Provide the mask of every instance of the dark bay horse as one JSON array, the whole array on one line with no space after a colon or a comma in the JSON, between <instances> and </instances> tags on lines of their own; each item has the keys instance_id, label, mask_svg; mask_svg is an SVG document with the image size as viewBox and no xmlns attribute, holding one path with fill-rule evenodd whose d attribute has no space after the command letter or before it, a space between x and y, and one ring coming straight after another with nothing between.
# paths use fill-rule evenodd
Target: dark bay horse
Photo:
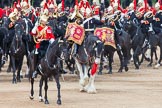
<instances>
[{"instance_id":1,"label":"dark bay horse","mask_svg":"<svg viewBox=\"0 0 162 108\"><path fill-rule=\"evenodd\" d=\"M53 76L54 76L57 86L58 92L58 97L57 104L60 105L61 105L61 99L60 90L60 86L59 75L61 74L60 70L61 72L62 67L60 67L60 62L58 61L62 60L61 56L64 50L66 53L65 49L66 51L66 45L67 45L64 39L64 42L63 40L59 38L57 39L53 42L53 43L49 45L45 55L46 56L42 58L37 69L41 74L40 84L39 87L40 87L39 94L40 101L43 101L42 96L42 90L43 82L45 82L45 88L44 86L45 92L45 104L49 104L48 97L47 98L48 82L48 77ZM31 92L30 99L33 99L34 93L34 78L32 78L32 74L34 71L33 62L34 64L33 58L33 54L35 53L31 53L30 56L30 72L31 88Z\"/></svg>"}]
</instances>

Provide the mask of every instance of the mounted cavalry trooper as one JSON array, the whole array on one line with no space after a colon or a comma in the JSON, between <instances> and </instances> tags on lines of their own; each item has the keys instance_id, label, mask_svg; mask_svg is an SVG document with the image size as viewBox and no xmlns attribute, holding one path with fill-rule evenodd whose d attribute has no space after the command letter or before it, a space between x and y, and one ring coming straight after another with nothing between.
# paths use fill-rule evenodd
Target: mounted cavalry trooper
<instances>
[{"instance_id":1,"label":"mounted cavalry trooper","mask_svg":"<svg viewBox=\"0 0 162 108\"><path fill-rule=\"evenodd\" d=\"M48 4L49 16L49 20L51 20L55 18L57 18L58 15L57 10L57 5L53 5L55 4L51 2L49 3Z\"/></svg>"},{"instance_id":2,"label":"mounted cavalry trooper","mask_svg":"<svg viewBox=\"0 0 162 108\"><path fill-rule=\"evenodd\" d=\"M35 46L34 57L34 64L35 72L33 74L33 79L36 76L37 72L37 67L39 63L39 60L45 55L46 51L46 50L48 47L49 43L52 44L54 42L55 38L54 33L53 35L51 27L47 26L48 21L48 17L46 15L42 15L41 17L40 15L40 22L37 21L35 24L35 26L32 30L32 35L33 33L34 40L36 44Z\"/></svg>"},{"instance_id":3,"label":"mounted cavalry trooper","mask_svg":"<svg viewBox=\"0 0 162 108\"><path fill-rule=\"evenodd\" d=\"M158 1L155 5L156 12L155 17L155 19L154 19L156 22L156 27L161 28L162 28L162 7Z\"/></svg>"},{"instance_id":4,"label":"mounted cavalry trooper","mask_svg":"<svg viewBox=\"0 0 162 108\"><path fill-rule=\"evenodd\" d=\"M84 17L82 15L79 11L78 7L76 4L74 8L75 8L75 9L69 20L70 23L75 23L79 25L82 25ZM75 58L78 50L78 44L73 41L74 42L69 41L73 44L70 45L71 49L73 45L74 46L72 51L73 53L73 55ZM68 36L67 38L69 38Z\"/></svg>"},{"instance_id":5,"label":"mounted cavalry trooper","mask_svg":"<svg viewBox=\"0 0 162 108\"><path fill-rule=\"evenodd\" d=\"M32 22L33 25L36 21L36 16L35 9L33 8L28 0L24 0L20 3L21 5L21 9L22 7L21 13L22 11L22 17L25 18L26 18Z\"/></svg>"},{"instance_id":6,"label":"mounted cavalry trooper","mask_svg":"<svg viewBox=\"0 0 162 108\"><path fill-rule=\"evenodd\" d=\"M85 18L86 16L87 11L90 11L91 9L91 7L88 1L86 0L81 0L79 4L79 9L81 13Z\"/></svg>"},{"instance_id":7,"label":"mounted cavalry trooper","mask_svg":"<svg viewBox=\"0 0 162 108\"><path fill-rule=\"evenodd\" d=\"M8 22L7 26L8 24L9 35L8 36L10 37L7 37L6 41L7 45L7 48L9 48L15 33L15 27L14 29L16 21L19 19L18 16L18 15L17 11L14 11L10 13L8 19L7 23ZM7 52L8 52L8 51L7 50Z\"/></svg>"},{"instance_id":8,"label":"mounted cavalry trooper","mask_svg":"<svg viewBox=\"0 0 162 108\"><path fill-rule=\"evenodd\" d=\"M96 27L99 26L103 25L103 22L102 22L96 18L92 16L94 15L93 14L91 10L87 10L86 13L86 15L83 22L83 26L85 30L85 35L88 36L89 34L93 34Z\"/></svg>"}]
</instances>

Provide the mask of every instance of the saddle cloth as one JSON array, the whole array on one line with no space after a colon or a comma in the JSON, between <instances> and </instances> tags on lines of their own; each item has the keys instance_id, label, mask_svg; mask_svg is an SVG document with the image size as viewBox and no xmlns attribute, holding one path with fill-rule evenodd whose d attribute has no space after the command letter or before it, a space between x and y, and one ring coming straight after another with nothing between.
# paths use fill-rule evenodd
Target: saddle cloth
<instances>
[{"instance_id":1,"label":"saddle cloth","mask_svg":"<svg viewBox=\"0 0 162 108\"><path fill-rule=\"evenodd\" d=\"M99 38L103 43L104 41L104 45L109 45L115 48L116 50L116 46L114 38L114 30L110 28L104 27L100 28L96 28L94 32L94 35L98 37L99 37Z\"/></svg>"},{"instance_id":2,"label":"saddle cloth","mask_svg":"<svg viewBox=\"0 0 162 108\"><path fill-rule=\"evenodd\" d=\"M72 41L76 43L77 44L81 45L84 39L85 33L84 28L81 26L75 23L69 23L66 29L65 38L67 38L67 39Z\"/></svg>"}]
</instances>

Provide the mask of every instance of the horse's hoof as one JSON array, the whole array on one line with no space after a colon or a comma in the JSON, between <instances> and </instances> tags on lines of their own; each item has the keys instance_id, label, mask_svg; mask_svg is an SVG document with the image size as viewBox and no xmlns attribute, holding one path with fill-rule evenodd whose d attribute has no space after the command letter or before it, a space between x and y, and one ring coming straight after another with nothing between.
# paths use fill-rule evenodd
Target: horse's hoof
<instances>
[{"instance_id":1,"label":"horse's hoof","mask_svg":"<svg viewBox=\"0 0 162 108\"><path fill-rule=\"evenodd\" d=\"M45 100L45 104L49 104L49 101L47 100Z\"/></svg>"},{"instance_id":2,"label":"horse's hoof","mask_svg":"<svg viewBox=\"0 0 162 108\"><path fill-rule=\"evenodd\" d=\"M61 70L61 74L66 74L68 73L64 70Z\"/></svg>"},{"instance_id":3,"label":"horse's hoof","mask_svg":"<svg viewBox=\"0 0 162 108\"><path fill-rule=\"evenodd\" d=\"M21 80L19 79L17 79L17 82L21 82Z\"/></svg>"},{"instance_id":4,"label":"horse's hoof","mask_svg":"<svg viewBox=\"0 0 162 108\"><path fill-rule=\"evenodd\" d=\"M23 78L23 75L20 75L20 78Z\"/></svg>"},{"instance_id":5,"label":"horse's hoof","mask_svg":"<svg viewBox=\"0 0 162 108\"><path fill-rule=\"evenodd\" d=\"M152 67L152 65L150 64L148 64L147 67Z\"/></svg>"},{"instance_id":6,"label":"horse's hoof","mask_svg":"<svg viewBox=\"0 0 162 108\"><path fill-rule=\"evenodd\" d=\"M152 60L149 58L144 59L149 62Z\"/></svg>"},{"instance_id":7,"label":"horse's hoof","mask_svg":"<svg viewBox=\"0 0 162 108\"><path fill-rule=\"evenodd\" d=\"M128 67L125 67L125 68L126 73L129 69Z\"/></svg>"},{"instance_id":8,"label":"horse's hoof","mask_svg":"<svg viewBox=\"0 0 162 108\"><path fill-rule=\"evenodd\" d=\"M122 73L122 70L120 69L119 68L118 73Z\"/></svg>"},{"instance_id":9,"label":"horse's hoof","mask_svg":"<svg viewBox=\"0 0 162 108\"><path fill-rule=\"evenodd\" d=\"M12 84L16 84L17 82L18 81L14 80L13 79Z\"/></svg>"},{"instance_id":10,"label":"horse's hoof","mask_svg":"<svg viewBox=\"0 0 162 108\"><path fill-rule=\"evenodd\" d=\"M95 88L89 88L87 91L87 93L92 94L96 94L97 92Z\"/></svg>"},{"instance_id":11,"label":"horse's hoof","mask_svg":"<svg viewBox=\"0 0 162 108\"><path fill-rule=\"evenodd\" d=\"M39 102L43 102L44 101L42 97L40 95L39 97Z\"/></svg>"},{"instance_id":12,"label":"horse's hoof","mask_svg":"<svg viewBox=\"0 0 162 108\"><path fill-rule=\"evenodd\" d=\"M154 69L158 69L160 66L159 62L158 64L154 66Z\"/></svg>"},{"instance_id":13,"label":"horse's hoof","mask_svg":"<svg viewBox=\"0 0 162 108\"><path fill-rule=\"evenodd\" d=\"M25 74L25 78L29 78L29 75L27 74Z\"/></svg>"},{"instance_id":14,"label":"horse's hoof","mask_svg":"<svg viewBox=\"0 0 162 108\"><path fill-rule=\"evenodd\" d=\"M112 71L109 71L108 74L112 74Z\"/></svg>"},{"instance_id":15,"label":"horse's hoof","mask_svg":"<svg viewBox=\"0 0 162 108\"><path fill-rule=\"evenodd\" d=\"M57 100L57 104L60 105L61 105L61 100Z\"/></svg>"},{"instance_id":16,"label":"horse's hoof","mask_svg":"<svg viewBox=\"0 0 162 108\"><path fill-rule=\"evenodd\" d=\"M102 74L101 70L99 73L98 71L98 75L102 75Z\"/></svg>"},{"instance_id":17,"label":"horse's hoof","mask_svg":"<svg viewBox=\"0 0 162 108\"><path fill-rule=\"evenodd\" d=\"M53 81L53 77L49 77L49 81Z\"/></svg>"},{"instance_id":18,"label":"horse's hoof","mask_svg":"<svg viewBox=\"0 0 162 108\"><path fill-rule=\"evenodd\" d=\"M33 96L29 96L29 97L32 101L34 98Z\"/></svg>"},{"instance_id":19,"label":"horse's hoof","mask_svg":"<svg viewBox=\"0 0 162 108\"><path fill-rule=\"evenodd\" d=\"M137 70L139 70L139 67L134 68Z\"/></svg>"},{"instance_id":20,"label":"horse's hoof","mask_svg":"<svg viewBox=\"0 0 162 108\"><path fill-rule=\"evenodd\" d=\"M11 71L12 70L8 68L7 71L7 73L10 73Z\"/></svg>"},{"instance_id":21,"label":"horse's hoof","mask_svg":"<svg viewBox=\"0 0 162 108\"><path fill-rule=\"evenodd\" d=\"M82 89L81 87L80 92L86 92L86 91L83 87Z\"/></svg>"}]
</instances>

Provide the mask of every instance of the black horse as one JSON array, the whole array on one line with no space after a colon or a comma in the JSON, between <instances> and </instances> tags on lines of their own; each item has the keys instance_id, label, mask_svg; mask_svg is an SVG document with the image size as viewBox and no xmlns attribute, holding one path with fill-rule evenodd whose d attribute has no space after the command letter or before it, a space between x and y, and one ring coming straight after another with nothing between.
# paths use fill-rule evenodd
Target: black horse
<instances>
[{"instance_id":1,"label":"black horse","mask_svg":"<svg viewBox=\"0 0 162 108\"><path fill-rule=\"evenodd\" d=\"M11 44L10 51L10 56L13 69L13 78L12 83L16 83L18 81L20 82L21 81L20 78L20 71L22 67L23 59L24 56L26 51L25 50L25 46L22 40L22 37L24 33L24 29L23 25L19 22L17 22L15 26L15 33ZM17 78L16 75L16 69L17 71Z\"/></svg>"},{"instance_id":2,"label":"black horse","mask_svg":"<svg viewBox=\"0 0 162 108\"><path fill-rule=\"evenodd\" d=\"M148 28L143 27L143 24L137 25L132 21L128 19L127 21L126 19L123 26L126 31L130 34L131 38L131 48L132 48L134 53L133 56L134 64L136 69L139 69L140 63L139 56L142 52L142 47L146 38L146 35L142 33L143 28L145 28L145 30Z\"/></svg>"},{"instance_id":3,"label":"black horse","mask_svg":"<svg viewBox=\"0 0 162 108\"><path fill-rule=\"evenodd\" d=\"M39 97L41 101L43 100L42 97L42 91L43 81L45 81L45 88L44 86L45 92L45 104L49 104L47 96L48 84L48 80L47 82L48 77L53 76L54 76L54 77L56 81L58 92L58 97L57 104L60 105L61 103L60 87L59 76L61 72L60 72L62 68L60 65L60 60L62 60L61 56L64 50L66 52L65 50L67 49L66 46L67 46L66 42L62 40L59 38L57 39L53 42L53 43L49 45L45 55L46 56L42 58L39 65L37 69L41 74L40 84ZM31 99L35 98L33 97L34 93L34 78L32 78L32 73L34 72L34 68L32 64L34 63L33 58L33 54L35 53L31 53L30 58L30 70L31 86L31 92L30 99Z\"/></svg>"},{"instance_id":4,"label":"black horse","mask_svg":"<svg viewBox=\"0 0 162 108\"><path fill-rule=\"evenodd\" d=\"M2 19L2 26L0 28L0 46L1 50L0 63L0 69L1 71L1 67L5 64L6 58L6 46L5 41L8 35L8 30L6 26L7 20L6 16L5 18L4 16Z\"/></svg>"},{"instance_id":5,"label":"black horse","mask_svg":"<svg viewBox=\"0 0 162 108\"><path fill-rule=\"evenodd\" d=\"M6 60L6 55L5 51L6 53L5 46L5 38L6 38L8 34L7 30L8 31L5 27L0 27L0 47L1 51L0 52L1 52L0 61L0 71L2 67L5 63L7 59Z\"/></svg>"},{"instance_id":6,"label":"black horse","mask_svg":"<svg viewBox=\"0 0 162 108\"><path fill-rule=\"evenodd\" d=\"M152 31L150 31L149 34L149 42L151 50L151 60L150 64L151 62L150 66L152 64L153 60L153 50L155 50L155 47L158 46L159 46L160 50L160 55L157 65L155 65L155 68L158 68L160 66L162 58L162 32L161 32L157 34L156 34Z\"/></svg>"}]
</instances>

